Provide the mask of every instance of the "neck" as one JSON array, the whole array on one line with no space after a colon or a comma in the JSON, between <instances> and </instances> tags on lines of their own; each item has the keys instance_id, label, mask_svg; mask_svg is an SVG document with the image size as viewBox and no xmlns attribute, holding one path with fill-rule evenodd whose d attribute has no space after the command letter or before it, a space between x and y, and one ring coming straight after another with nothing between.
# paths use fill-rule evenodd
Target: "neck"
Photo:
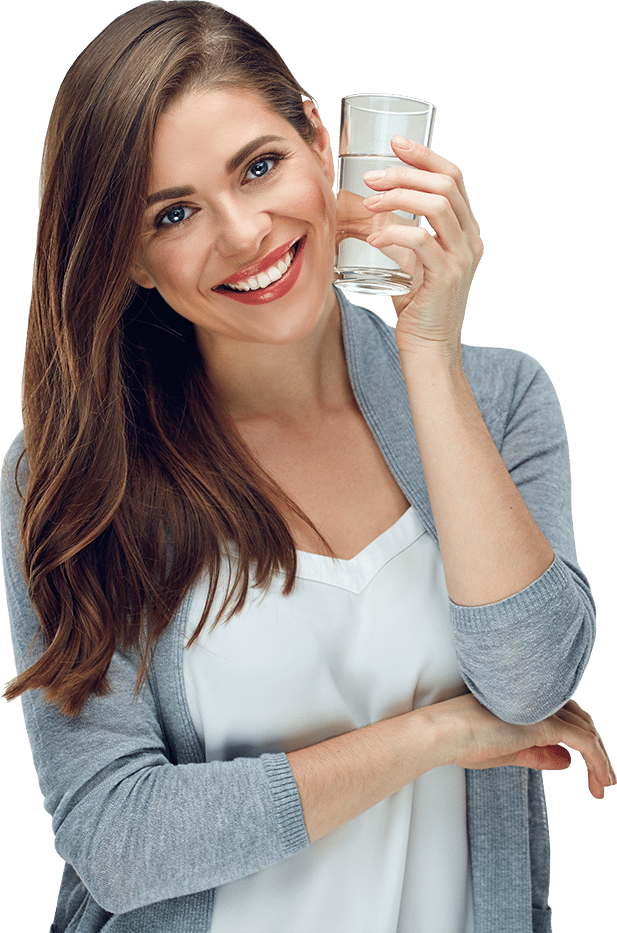
<instances>
[{"instance_id":1,"label":"neck","mask_svg":"<svg viewBox=\"0 0 617 933\"><path fill-rule=\"evenodd\" d=\"M316 327L305 337L292 343L282 345L236 340L208 332L197 332L197 340L210 377L231 417L236 423L258 418L301 420L319 415L320 411L346 405L351 394L343 345L341 318L338 303L335 298L327 313L322 315Z\"/></svg>"}]
</instances>

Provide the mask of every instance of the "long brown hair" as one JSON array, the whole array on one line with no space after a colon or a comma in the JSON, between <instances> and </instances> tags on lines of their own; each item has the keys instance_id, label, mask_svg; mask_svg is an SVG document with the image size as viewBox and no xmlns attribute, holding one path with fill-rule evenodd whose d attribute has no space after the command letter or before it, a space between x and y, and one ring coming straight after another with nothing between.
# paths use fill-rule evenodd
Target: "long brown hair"
<instances>
[{"instance_id":1,"label":"long brown hair","mask_svg":"<svg viewBox=\"0 0 617 933\"><path fill-rule=\"evenodd\" d=\"M197 89L230 86L255 90L310 143L315 132L302 107L302 90L272 46L246 22L218 7L204 2L147 2L116 19L90 44L71 67L58 93L45 143L40 220L24 373L24 425L29 474L23 498L22 536L25 578L40 621L44 649L36 661L7 687L8 699L37 687L67 715L78 714L89 695L108 692L107 670L116 647L141 652L137 689L144 684L154 646L200 573L209 573L209 596L197 635L210 613L227 542L235 542L238 566L216 621L241 609L251 583L265 587L279 570L285 574L284 592L290 593L296 572L296 550L280 504L307 520L250 456L219 403L195 343L193 327L169 308L155 290L140 289L130 278L146 195L153 134L159 114L181 95Z\"/></svg>"}]
</instances>

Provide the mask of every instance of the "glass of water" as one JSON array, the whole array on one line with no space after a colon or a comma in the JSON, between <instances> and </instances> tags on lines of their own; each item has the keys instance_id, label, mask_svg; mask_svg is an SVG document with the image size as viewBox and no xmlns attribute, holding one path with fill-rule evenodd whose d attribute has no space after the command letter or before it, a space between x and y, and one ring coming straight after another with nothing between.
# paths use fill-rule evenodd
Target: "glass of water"
<instances>
[{"instance_id":1,"label":"glass of water","mask_svg":"<svg viewBox=\"0 0 617 933\"><path fill-rule=\"evenodd\" d=\"M417 215L399 211L376 215L366 209L362 200L377 193L364 184L363 176L366 171L381 170L403 164L393 153L390 142L394 134L430 146L436 107L428 102L411 98L382 94L353 94L342 99L337 198L337 225L339 241L335 266L335 286L344 291L390 295L404 294L412 288L412 276L402 271L396 260L366 243L366 236L394 222L417 226L420 222Z\"/></svg>"}]
</instances>

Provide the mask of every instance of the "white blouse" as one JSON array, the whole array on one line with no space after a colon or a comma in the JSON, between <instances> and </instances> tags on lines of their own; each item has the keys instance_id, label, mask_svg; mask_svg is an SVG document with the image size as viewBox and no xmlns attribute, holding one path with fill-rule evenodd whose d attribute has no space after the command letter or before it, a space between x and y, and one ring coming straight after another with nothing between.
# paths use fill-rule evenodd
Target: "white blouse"
<instances>
[{"instance_id":1,"label":"white blouse","mask_svg":"<svg viewBox=\"0 0 617 933\"><path fill-rule=\"evenodd\" d=\"M456 661L448 610L449 604L440 553L411 507L401 519L348 562L299 551L298 578L291 596L281 596L282 574L267 592L254 590L240 614L202 634L184 654L184 671L190 712L209 761L298 749L412 709L466 692ZM464 770L454 766L436 768L350 822L283 861L218 889L211 933L474 933L467 841ZM204 580L194 598L186 633L187 641L202 615L208 584Z\"/></svg>"}]
</instances>

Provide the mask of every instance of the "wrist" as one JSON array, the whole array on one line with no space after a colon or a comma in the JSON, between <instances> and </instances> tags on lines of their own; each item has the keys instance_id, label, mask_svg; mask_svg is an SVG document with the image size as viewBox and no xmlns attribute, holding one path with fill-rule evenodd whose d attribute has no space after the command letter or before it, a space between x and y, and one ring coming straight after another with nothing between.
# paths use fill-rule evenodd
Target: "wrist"
<instances>
[{"instance_id":1,"label":"wrist","mask_svg":"<svg viewBox=\"0 0 617 933\"><path fill-rule=\"evenodd\" d=\"M459 401L467 394L471 395L471 390L463 368L461 351L446 352L445 349L399 353L400 365L412 403L420 402L424 398L432 403L439 397L445 402L450 398Z\"/></svg>"},{"instance_id":2,"label":"wrist","mask_svg":"<svg viewBox=\"0 0 617 933\"><path fill-rule=\"evenodd\" d=\"M397 334L397 345L401 364L405 363L431 367L445 367L450 368L462 365L462 344L459 336L453 334L451 338L437 339L426 339L401 335Z\"/></svg>"},{"instance_id":3,"label":"wrist","mask_svg":"<svg viewBox=\"0 0 617 933\"><path fill-rule=\"evenodd\" d=\"M453 717L443 714L439 704L432 704L416 709L413 714L417 717L415 724L425 755L426 771L455 763L455 733Z\"/></svg>"},{"instance_id":4,"label":"wrist","mask_svg":"<svg viewBox=\"0 0 617 933\"><path fill-rule=\"evenodd\" d=\"M389 778L392 782L390 793L403 787L437 767L451 763L446 757L453 754L450 738L446 741L443 725L433 718L427 708L422 707L376 724L378 729L384 729L380 737L389 746L390 760L390 773Z\"/></svg>"},{"instance_id":5,"label":"wrist","mask_svg":"<svg viewBox=\"0 0 617 933\"><path fill-rule=\"evenodd\" d=\"M406 363L429 367L438 366L455 367L462 364L462 345L459 332L441 337L424 338L414 334L407 334L399 331L400 325L400 319L396 331L396 338L401 364Z\"/></svg>"}]
</instances>

